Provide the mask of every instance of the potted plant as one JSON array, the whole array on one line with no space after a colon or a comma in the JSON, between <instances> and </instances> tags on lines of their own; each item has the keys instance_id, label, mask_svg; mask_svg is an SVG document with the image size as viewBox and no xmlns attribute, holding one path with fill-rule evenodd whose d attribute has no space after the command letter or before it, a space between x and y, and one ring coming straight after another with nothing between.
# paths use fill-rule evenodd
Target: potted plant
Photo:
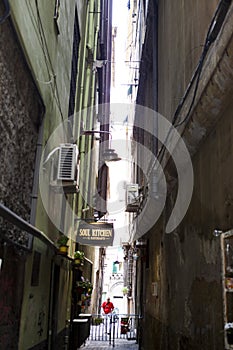
<instances>
[{"instance_id":1,"label":"potted plant","mask_svg":"<svg viewBox=\"0 0 233 350\"><path fill-rule=\"evenodd\" d=\"M103 318L101 317L96 317L92 319L92 325L98 326L99 325L102 323L103 323Z\"/></svg>"},{"instance_id":2,"label":"potted plant","mask_svg":"<svg viewBox=\"0 0 233 350\"><path fill-rule=\"evenodd\" d=\"M86 287L88 295L90 296L91 295L93 290L93 286L91 282L89 281L86 282Z\"/></svg>"},{"instance_id":3,"label":"potted plant","mask_svg":"<svg viewBox=\"0 0 233 350\"><path fill-rule=\"evenodd\" d=\"M90 281L86 280L82 280L77 282L77 293L79 294L83 294L86 296L84 297L90 298L92 293L93 287L92 283Z\"/></svg>"},{"instance_id":4,"label":"potted plant","mask_svg":"<svg viewBox=\"0 0 233 350\"><path fill-rule=\"evenodd\" d=\"M67 255L68 251L68 247L67 243L69 239L67 236L62 234L62 236L61 234L57 240L57 244L58 244L60 254Z\"/></svg>"},{"instance_id":5,"label":"potted plant","mask_svg":"<svg viewBox=\"0 0 233 350\"><path fill-rule=\"evenodd\" d=\"M225 326L226 335L228 343L229 344L233 344L233 323L227 323Z\"/></svg>"},{"instance_id":6,"label":"potted plant","mask_svg":"<svg viewBox=\"0 0 233 350\"><path fill-rule=\"evenodd\" d=\"M74 257L74 262L76 265L80 265L83 266L84 264L85 255L83 251L78 251L80 250L76 251L75 250Z\"/></svg>"},{"instance_id":7,"label":"potted plant","mask_svg":"<svg viewBox=\"0 0 233 350\"><path fill-rule=\"evenodd\" d=\"M127 295L128 291L128 286L127 288L126 286L122 288L122 292L124 296Z\"/></svg>"}]
</instances>

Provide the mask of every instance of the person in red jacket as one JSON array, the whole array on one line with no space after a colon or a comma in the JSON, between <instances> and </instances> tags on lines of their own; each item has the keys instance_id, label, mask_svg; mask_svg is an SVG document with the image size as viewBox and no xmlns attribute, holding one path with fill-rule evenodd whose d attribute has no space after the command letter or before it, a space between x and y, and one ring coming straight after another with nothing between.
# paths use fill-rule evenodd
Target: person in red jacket
<instances>
[{"instance_id":1,"label":"person in red jacket","mask_svg":"<svg viewBox=\"0 0 233 350\"><path fill-rule=\"evenodd\" d=\"M107 298L107 301L103 302L102 306L104 313L105 314L109 314L113 311L114 307L113 303L110 301L110 298Z\"/></svg>"}]
</instances>

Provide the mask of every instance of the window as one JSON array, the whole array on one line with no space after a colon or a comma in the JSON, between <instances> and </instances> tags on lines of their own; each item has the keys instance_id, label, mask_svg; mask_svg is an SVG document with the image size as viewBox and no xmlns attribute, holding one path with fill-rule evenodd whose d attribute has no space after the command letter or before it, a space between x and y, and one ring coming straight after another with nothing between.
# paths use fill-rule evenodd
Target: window
<instances>
[{"instance_id":1,"label":"window","mask_svg":"<svg viewBox=\"0 0 233 350\"><path fill-rule=\"evenodd\" d=\"M74 114L75 102L76 88L78 69L78 57L80 40L80 36L78 18L77 8L75 11L74 27L73 42L72 60L71 69L70 94L69 103L68 117L70 117Z\"/></svg>"},{"instance_id":2,"label":"window","mask_svg":"<svg viewBox=\"0 0 233 350\"><path fill-rule=\"evenodd\" d=\"M31 286L38 286L39 284L40 265L41 258L41 254L39 252L35 251L34 253L33 260L32 270L31 281Z\"/></svg>"}]
</instances>

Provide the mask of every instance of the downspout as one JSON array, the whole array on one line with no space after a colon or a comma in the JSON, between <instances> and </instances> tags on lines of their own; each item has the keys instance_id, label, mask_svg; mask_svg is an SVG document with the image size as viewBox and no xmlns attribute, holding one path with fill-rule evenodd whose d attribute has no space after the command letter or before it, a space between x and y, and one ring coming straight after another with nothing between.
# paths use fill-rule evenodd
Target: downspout
<instances>
[{"instance_id":1,"label":"downspout","mask_svg":"<svg viewBox=\"0 0 233 350\"><path fill-rule=\"evenodd\" d=\"M5 11L3 15L3 16L0 17L0 24L4 23L5 21L8 17L9 15L10 17L10 6L8 0L3 0L4 5L5 7Z\"/></svg>"},{"instance_id":2,"label":"downspout","mask_svg":"<svg viewBox=\"0 0 233 350\"><path fill-rule=\"evenodd\" d=\"M100 0L97 0L97 6L95 23L95 27L93 29L93 33L95 30L94 37L93 57L93 61L96 61L97 57L97 47L99 30L100 26L99 27L100 19ZM90 120L89 127L91 130L94 126L94 125L95 97L96 73L95 71L92 71L92 75L91 92L90 105L91 111L93 111L94 112L90 114ZM90 195L93 195L93 186L95 189L95 180L96 179L91 176L90 175L91 165L93 161L93 152L91 152L91 154L89 158L88 159L88 163L86 177L87 190L90 189ZM88 150L90 150L92 146L92 141L94 136L92 137L89 137L88 144ZM91 198L87 198L88 201Z\"/></svg>"},{"instance_id":3,"label":"downspout","mask_svg":"<svg viewBox=\"0 0 233 350\"><path fill-rule=\"evenodd\" d=\"M78 73L79 77L78 78L78 82L76 92L76 106L75 111L76 113L80 113L82 109L83 102L84 88L85 67L86 63L84 56L83 58L83 53L85 53L86 49L87 38L88 32L89 16L87 16L87 15L89 11L89 1L86 8L85 25L83 39L81 35L81 41L82 45L80 45L78 63L79 61L79 66ZM74 133L77 129L77 135L73 135L76 136L78 141L80 134L80 118L75 118L74 123Z\"/></svg>"},{"instance_id":4,"label":"downspout","mask_svg":"<svg viewBox=\"0 0 233 350\"><path fill-rule=\"evenodd\" d=\"M154 118L153 122L154 126L153 127L152 152L156 158L158 151L158 137L157 139L158 131L158 5L156 0L152 5L153 7L154 20L153 21L153 48L152 50L153 56L153 102ZM158 195L158 180L157 176L156 169L153 169L152 172L152 179L151 177L152 185L151 183L152 196L155 197Z\"/></svg>"},{"instance_id":5,"label":"downspout","mask_svg":"<svg viewBox=\"0 0 233 350\"><path fill-rule=\"evenodd\" d=\"M94 62L97 58L97 49L98 37L100 26L99 27L100 19L100 0L98 0L97 6L97 10L96 17L97 17L96 22L95 32L94 47L93 54L94 58ZM94 106L95 100L95 89L96 77L96 73L93 73L93 78L91 90L91 106ZM92 122L91 124L93 124L93 119Z\"/></svg>"},{"instance_id":6,"label":"downspout","mask_svg":"<svg viewBox=\"0 0 233 350\"><path fill-rule=\"evenodd\" d=\"M88 24L89 18L87 15L89 11L89 3L88 1L86 8L86 16L84 16L85 20L83 38L81 34L81 43L79 51L79 57L78 62L79 66L78 73L78 81L76 93L76 102L75 115L78 114L78 118L74 118L74 136L77 140L77 144L79 148L79 156L81 159L81 144L82 140L80 140L80 129L82 120L81 119L81 113L83 101L84 90L85 64L86 64L85 57L86 46L88 31ZM74 212L76 212L76 208L78 207L79 203L80 192L74 196L73 207ZM74 222L74 230L76 226ZM78 212L78 216L79 218L79 214ZM76 132L77 129L77 134Z\"/></svg>"},{"instance_id":7,"label":"downspout","mask_svg":"<svg viewBox=\"0 0 233 350\"><path fill-rule=\"evenodd\" d=\"M153 108L156 113L159 111L158 110L158 6L156 1L155 3L153 3L154 9L153 7L154 12L153 31ZM153 149L152 151L156 157L158 150L158 141L157 137L158 133L158 119L157 113L154 122L154 134L155 138L153 138Z\"/></svg>"},{"instance_id":8,"label":"downspout","mask_svg":"<svg viewBox=\"0 0 233 350\"><path fill-rule=\"evenodd\" d=\"M85 86L83 84L83 89L85 88L85 91L83 93L82 104L80 110L82 109L83 113L82 114L84 126L86 125L87 119L88 96L89 95L90 77L91 71L90 67L87 67L85 77ZM81 181L85 178L84 173L84 166L85 150L85 146L86 136L84 136L80 135L79 158L80 156L80 177ZM90 41L91 33L90 35L91 27L92 23L90 23L90 14L91 12L93 16L94 8L94 0L90 0L87 9L88 26L87 28L88 32L85 38L85 53L84 64L86 61L86 56L89 52L86 52L86 47ZM77 214L78 219L82 219L82 215L83 199L81 194L82 190L86 191L85 185L84 183L80 183L80 187L81 189L80 193L78 197ZM83 66L83 70L85 71L85 63Z\"/></svg>"},{"instance_id":9,"label":"downspout","mask_svg":"<svg viewBox=\"0 0 233 350\"><path fill-rule=\"evenodd\" d=\"M84 33L80 33L81 40L81 44L79 49L78 66L78 81L76 89L76 94L75 109L73 125L73 134L79 148L79 153L81 156L81 150L80 129L84 128L81 125L82 120L81 117L81 113L83 101L84 89L85 67L86 61L84 55L85 55L87 38L89 17L87 15L89 11L89 1L86 6L86 16L82 17L85 18L84 29ZM73 219L73 230L74 232L77 226L75 220L76 209L78 208L78 204L80 193L74 194L73 203L73 213L74 211ZM72 255L72 250L71 253Z\"/></svg>"},{"instance_id":10,"label":"downspout","mask_svg":"<svg viewBox=\"0 0 233 350\"><path fill-rule=\"evenodd\" d=\"M102 20L101 22L103 27L101 27L101 38L106 41L101 43L101 59L107 60L107 64L101 69L101 90L102 94L100 97L100 101L103 105L100 111L101 115L101 119L100 130L106 132L101 139L99 150L101 156L104 153L105 149L109 148L109 123L110 105L109 107L110 99L110 93L111 71L111 61L112 27L112 1L110 0L104 4L102 3ZM98 193L101 197L98 205L98 210L99 216L103 216L107 210L106 206L107 196L107 191L103 191L103 188L107 188L107 174L108 170L107 165L103 165L103 162L100 157L99 165L98 184Z\"/></svg>"},{"instance_id":11,"label":"downspout","mask_svg":"<svg viewBox=\"0 0 233 350\"><path fill-rule=\"evenodd\" d=\"M39 174L40 164L42 152L43 137L44 125L44 120L42 120L42 122L39 127L39 130L37 144L36 150L35 167L34 175L32 192L31 209L30 220L30 224L35 225L36 221L36 213L38 196L39 180ZM32 247L33 237L30 237L29 242L29 246L31 250ZM44 109L42 113L44 116Z\"/></svg>"},{"instance_id":12,"label":"downspout","mask_svg":"<svg viewBox=\"0 0 233 350\"><path fill-rule=\"evenodd\" d=\"M20 217L15 213L1 203L0 204L0 216L7 220L9 222L21 229L36 237L49 247L56 252L58 250L57 249L53 241L48 238L44 233Z\"/></svg>"}]
</instances>

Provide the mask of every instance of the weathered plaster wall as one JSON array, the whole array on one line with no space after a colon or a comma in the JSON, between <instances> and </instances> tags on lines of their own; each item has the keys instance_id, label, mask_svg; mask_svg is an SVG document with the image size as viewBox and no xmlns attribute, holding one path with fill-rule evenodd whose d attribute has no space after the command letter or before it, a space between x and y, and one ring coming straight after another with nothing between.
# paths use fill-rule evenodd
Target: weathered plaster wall
<instances>
[{"instance_id":1,"label":"weathered plaster wall","mask_svg":"<svg viewBox=\"0 0 233 350\"><path fill-rule=\"evenodd\" d=\"M200 348L207 349L223 349L223 311L221 267L220 239L213 236L213 232L216 227L225 230L233 227L232 204L232 178L233 174L232 159L232 136L231 132L233 125L231 115L232 103L227 108L213 131L205 141L193 160L193 164L195 179L193 198L184 221L176 231L169 235L165 235L164 246L167 282L167 318L169 349L177 349L178 343L181 349L196 349ZM171 211L174 204L171 200L169 206Z\"/></svg>"},{"instance_id":2,"label":"weathered plaster wall","mask_svg":"<svg viewBox=\"0 0 233 350\"><path fill-rule=\"evenodd\" d=\"M43 145L46 143L53 130L62 120L67 118L69 98L71 65L73 41L74 17L75 3L77 2L78 16L80 20L79 27L81 35L85 36L84 29L85 19L83 15L86 5L76 1L61 2L59 22L59 35L53 18L55 2L39 1L32 2L24 1L18 2L10 0L11 10L11 19L0 26L0 135L1 151L0 156L1 198L5 204L23 218L29 221L36 146L41 114L38 90L42 98L45 107L44 122ZM17 310L17 318L13 320L6 332L4 327L0 329L4 334L12 335L11 339L7 339L9 348L30 349L47 349L49 340L52 344L52 348L63 349L67 321L70 317L71 273L71 261L65 258L54 257L54 253L44 244L34 238L32 254L27 254L26 263L14 257L14 253L8 251L8 259L13 258L10 267L4 262L4 276L13 270L13 264L18 261L19 276L13 276L16 280L14 284L19 299L14 299L15 291L11 290L8 298L12 304L9 314L12 319L15 315L11 311ZM42 202L38 199L36 224L45 234L54 238L57 234L45 213ZM33 266L33 255L35 251L42 255L37 273L38 281L37 285L32 285L31 281ZM18 243L26 242L25 236L17 229ZM16 232L8 225L0 227L9 233ZM52 210L56 205L57 196L51 198ZM17 36L9 28L12 19ZM52 334L48 338L48 329L52 330ZM30 73L24 60L25 58L30 68ZM13 301L17 300L17 305L13 305ZM19 332L19 324L21 320L21 326Z\"/></svg>"},{"instance_id":3,"label":"weathered plaster wall","mask_svg":"<svg viewBox=\"0 0 233 350\"><path fill-rule=\"evenodd\" d=\"M145 298L144 311L142 348L148 350L158 348L173 350L201 349L210 350L224 350L222 285L221 276L221 256L219 239L213 237L213 229L218 228L225 230L231 229L233 224L232 207L232 179L233 175L232 142L232 103L228 95L231 91L232 81L232 45L226 50L229 61L225 60L224 63L227 67L223 73L209 81L208 65L203 73L201 83L203 94L207 99L199 104L202 110L199 114L204 127L208 126L202 142L195 143L196 153L193 157L194 181L193 197L187 213L181 225L171 234L164 234L166 223L175 203L177 188L173 183L169 189L174 188L169 194L163 217L146 236L149 240L149 267L143 262L143 293ZM202 2L160 1L159 5L158 92L159 112L167 117L171 118L189 82L200 57L205 37L218 2ZM224 46L221 37L213 46L207 61L214 71L220 71L218 63ZM144 98L146 105L152 106L151 96L147 93L152 83L145 80L140 92L146 91ZM196 115L193 115L192 125L186 134L199 136L196 120ZM152 282L157 282L158 296L152 296ZM171 166L166 174L176 177L176 172L170 172ZM211 104L213 95L215 98L216 108ZM150 40L146 48L150 53ZM210 90L214 94L208 99ZM148 52L146 58L151 59ZM205 89L207 84L209 90Z\"/></svg>"},{"instance_id":4,"label":"weathered plaster wall","mask_svg":"<svg viewBox=\"0 0 233 350\"><path fill-rule=\"evenodd\" d=\"M24 280L25 258L23 254L18 254L17 250L11 249L13 247L2 244L0 244L1 273L0 274L0 349L8 349L17 350L18 346L19 328L21 312L21 306L23 294L23 289L19 287L23 285Z\"/></svg>"},{"instance_id":5,"label":"weathered plaster wall","mask_svg":"<svg viewBox=\"0 0 233 350\"><path fill-rule=\"evenodd\" d=\"M159 70L158 74L159 78L159 112L167 118L171 119L179 102L183 96L188 84L197 65L202 52L208 28L217 6L218 0L210 1L184 1L176 0L174 1L159 1L158 14L159 22L158 45L159 57Z\"/></svg>"},{"instance_id":6,"label":"weathered plaster wall","mask_svg":"<svg viewBox=\"0 0 233 350\"><path fill-rule=\"evenodd\" d=\"M0 110L0 198L4 204L26 220L30 220L30 212L32 187L34 172L34 165L38 131L42 111L39 96L18 45L16 37L9 20L0 26ZM25 236L14 228L4 224L1 229L12 239L18 234L18 242L24 243Z\"/></svg>"},{"instance_id":7,"label":"weathered plaster wall","mask_svg":"<svg viewBox=\"0 0 233 350\"><path fill-rule=\"evenodd\" d=\"M0 198L1 202L17 214L26 220L30 220L31 197L34 172L34 164L38 132L38 128L41 121L42 107L41 101L17 41L11 22L8 20L0 25ZM26 257L28 253L24 253L21 249L5 242L4 237L14 242L23 246L27 246L28 242L28 235L24 232L0 218L0 230L1 234L0 251L1 264L0 291L0 349L18 349L19 328L21 315ZM2 2L0 8L2 11Z\"/></svg>"}]
</instances>

